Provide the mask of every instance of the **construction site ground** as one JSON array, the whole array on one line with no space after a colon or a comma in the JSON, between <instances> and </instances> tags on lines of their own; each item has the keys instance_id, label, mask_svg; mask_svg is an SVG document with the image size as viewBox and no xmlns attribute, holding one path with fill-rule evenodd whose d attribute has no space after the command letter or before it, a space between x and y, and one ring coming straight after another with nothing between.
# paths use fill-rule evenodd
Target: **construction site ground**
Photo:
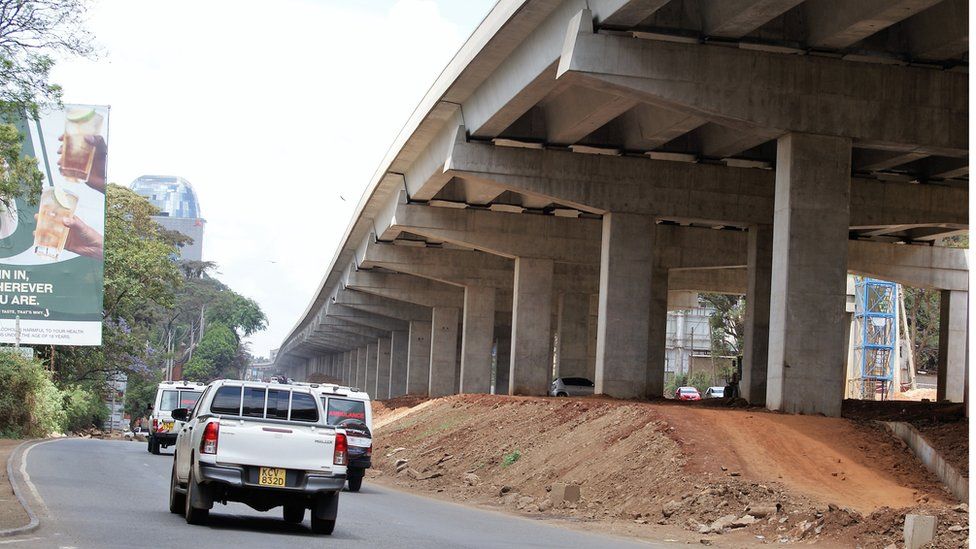
<instances>
[{"instance_id":1,"label":"construction site ground","mask_svg":"<svg viewBox=\"0 0 976 549\"><path fill-rule=\"evenodd\" d=\"M411 396L374 403L374 466L366 480L584 528L660 541L665 540L729 547L756 546L771 543L813 543L828 547L885 547L902 539L904 515L910 513L938 516L938 537L932 547L959 547L968 545L968 507L959 504L904 446L873 419L883 415L876 406L854 409L845 403L845 418L777 414L760 408L730 407L721 403L633 402L598 397L560 398L461 395L431 400ZM943 437L941 446L958 447L968 457L968 420L951 414L928 426ZM563 501L557 496L563 484L580 486L580 501Z\"/></svg>"}]
</instances>

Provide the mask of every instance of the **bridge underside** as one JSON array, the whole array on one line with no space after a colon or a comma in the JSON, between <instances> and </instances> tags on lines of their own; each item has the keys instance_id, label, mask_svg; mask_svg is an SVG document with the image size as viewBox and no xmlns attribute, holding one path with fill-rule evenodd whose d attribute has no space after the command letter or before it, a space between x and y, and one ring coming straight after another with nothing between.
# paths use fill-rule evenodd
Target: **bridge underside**
<instances>
[{"instance_id":1,"label":"bridge underside","mask_svg":"<svg viewBox=\"0 0 976 549\"><path fill-rule=\"evenodd\" d=\"M945 238L968 233L968 3L964 0L881 0L849 3L819 0L501 0L442 74L403 131L373 181L316 296L280 350L277 363L297 377L321 371L384 398L408 393L490 392L544 395L552 375L593 377L597 392L623 398L660 397L664 389L667 310L693 306L697 292L744 294L747 300L742 396L778 411L839 415L846 372L846 275L857 273L942 291L939 398L962 402L968 372L968 264L964 250L945 248Z\"/></svg>"}]
</instances>

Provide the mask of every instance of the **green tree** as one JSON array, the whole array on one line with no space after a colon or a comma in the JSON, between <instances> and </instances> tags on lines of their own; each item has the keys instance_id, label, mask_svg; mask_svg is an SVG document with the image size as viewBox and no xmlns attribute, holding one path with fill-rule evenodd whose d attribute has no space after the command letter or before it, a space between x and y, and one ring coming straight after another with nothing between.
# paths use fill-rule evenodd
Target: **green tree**
<instances>
[{"instance_id":1,"label":"green tree","mask_svg":"<svg viewBox=\"0 0 976 549\"><path fill-rule=\"evenodd\" d=\"M209 381L220 375L231 374L231 378L237 376L232 374L236 370L235 363L239 344L236 334L224 324L214 323L207 329L193 357L184 367L184 379L192 381Z\"/></svg>"},{"instance_id":2,"label":"green tree","mask_svg":"<svg viewBox=\"0 0 976 549\"><path fill-rule=\"evenodd\" d=\"M709 318L712 356L736 356L743 351L744 331L745 301L742 296L713 293L699 293L699 299L702 304L714 308L714 313Z\"/></svg>"},{"instance_id":3,"label":"green tree","mask_svg":"<svg viewBox=\"0 0 976 549\"><path fill-rule=\"evenodd\" d=\"M206 314L209 322L217 322L229 327L235 331L239 337L246 337L266 328L267 318L257 303L251 299L240 295L228 288L218 294L217 298Z\"/></svg>"}]
</instances>

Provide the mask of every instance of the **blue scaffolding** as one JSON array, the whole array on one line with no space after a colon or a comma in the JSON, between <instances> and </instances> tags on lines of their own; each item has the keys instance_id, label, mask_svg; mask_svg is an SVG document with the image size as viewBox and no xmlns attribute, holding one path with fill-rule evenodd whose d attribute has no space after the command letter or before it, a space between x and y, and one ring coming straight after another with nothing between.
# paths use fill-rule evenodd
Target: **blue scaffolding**
<instances>
[{"instance_id":1,"label":"blue scaffolding","mask_svg":"<svg viewBox=\"0 0 976 549\"><path fill-rule=\"evenodd\" d=\"M860 367L860 379L855 379L856 389L863 399L885 399L892 394L898 337L898 297L899 287L897 283L868 278L856 277L856 286L854 320L856 324L854 352L854 363Z\"/></svg>"}]
</instances>

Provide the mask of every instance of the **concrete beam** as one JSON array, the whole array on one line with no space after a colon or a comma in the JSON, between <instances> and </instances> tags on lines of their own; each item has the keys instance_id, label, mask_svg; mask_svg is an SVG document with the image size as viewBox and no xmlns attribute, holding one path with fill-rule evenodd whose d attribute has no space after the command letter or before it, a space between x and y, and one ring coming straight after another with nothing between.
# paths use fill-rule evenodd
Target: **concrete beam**
<instances>
[{"instance_id":1,"label":"concrete beam","mask_svg":"<svg viewBox=\"0 0 976 549\"><path fill-rule=\"evenodd\" d=\"M574 219L543 215L512 214L482 210L461 210L404 204L397 202L394 215L388 219L376 218L376 225L381 239L390 240L404 230L429 238L511 258L519 256L542 257L565 263L594 263L599 256L599 221L590 219Z\"/></svg>"},{"instance_id":2,"label":"concrete beam","mask_svg":"<svg viewBox=\"0 0 976 549\"><path fill-rule=\"evenodd\" d=\"M807 31L807 44L812 47L830 49L843 49L934 5L941 0L860 0L853 2L842 0L808 0L803 7Z\"/></svg>"},{"instance_id":3,"label":"concrete beam","mask_svg":"<svg viewBox=\"0 0 976 549\"><path fill-rule=\"evenodd\" d=\"M373 314L339 304L331 301L327 301L324 308L328 316L344 320L356 324L367 326L388 332L407 329L407 322L399 319Z\"/></svg>"},{"instance_id":4,"label":"concrete beam","mask_svg":"<svg viewBox=\"0 0 976 549\"><path fill-rule=\"evenodd\" d=\"M728 128L717 124L706 124L697 131L699 140L700 152L703 157L723 159L736 156L775 138L775 132L744 132L740 130Z\"/></svg>"},{"instance_id":5,"label":"concrete beam","mask_svg":"<svg viewBox=\"0 0 976 549\"><path fill-rule=\"evenodd\" d=\"M454 286L410 275L350 269L346 274L344 283L347 288L391 299L395 299L427 307L452 307L461 308L463 301L463 293L461 289Z\"/></svg>"},{"instance_id":6,"label":"concrete beam","mask_svg":"<svg viewBox=\"0 0 976 549\"><path fill-rule=\"evenodd\" d=\"M848 272L901 283L909 286L943 290L968 291L969 271L967 249L950 248L934 246L900 245L866 241L848 241Z\"/></svg>"},{"instance_id":7,"label":"concrete beam","mask_svg":"<svg viewBox=\"0 0 976 549\"><path fill-rule=\"evenodd\" d=\"M458 134L447 167L454 176L500 186L512 191L540 196L584 211L602 213L616 209L653 215L660 219L733 225L771 224L773 220L774 175L773 171L624 157L577 154L563 151L508 148L466 141L461 130ZM909 224L936 225L944 223L968 225L968 188L880 181L855 177L850 184L851 228Z\"/></svg>"},{"instance_id":8,"label":"concrete beam","mask_svg":"<svg viewBox=\"0 0 976 549\"><path fill-rule=\"evenodd\" d=\"M794 56L721 47L710 47L592 33L585 25L570 29L557 71L557 79L567 78L599 90L678 110L748 133L769 132L777 136L793 131L850 138L857 144L871 144L948 156L962 156L968 153L968 105L968 75L914 67L855 63L819 56ZM939 93L891 94L889 90L939 90ZM892 4L886 0L868 0L865 4ZM833 116L821 116L827 103Z\"/></svg>"},{"instance_id":9,"label":"concrete beam","mask_svg":"<svg viewBox=\"0 0 976 549\"><path fill-rule=\"evenodd\" d=\"M399 246L391 243L377 242L374 235L369 235L358 248L356 256L357 263L363 268L381 267L450 284L485 286L512 288L514 263L511 259L473 250L447 249Z\"/></svg>"},{"instance_id":10,"label":"concrete beam","mask_svg":"<svg viewBox=\"0 0 976 549\"><path fill-rule=\"evenodd\" d=\"M597 18L598 25L602 28L612 28L629 29L641 23L667 4L669 0L605 0L601 3L608 5L613 5L614 9L609 15L601 19ZM612 11L607 9L601 10L597 9L597 14L601 11Z\"/></svg>"},{"instance_id":11,"label":"concrete beam","mask_svg":"<svg viewBox=\"0 0 976 549\"><path fill-rule=\"evenodd\" d=\"M958 57L968 52L969 48L968 40L969 0L944 0L906 20L902 24L911 56L917 59L940 60Z\"/></svg>"},{"instance_id":12,"label":"concrete beam","mask_svg":"<svg viewBox=\"0 0 976 549\"><path fill-rule=\"evenodd\" d=\"M748 34L801 3L804 0L703 0L701 4L702 16L702 32L707 36L716 36L728 38L740 38Z\"/></svg>"},{"instance_id":13,"label":"concrete beam","mask_svg":"<svg viewBox=\"0 0 976 549\"><path fill-rule=\"evenodd\" d=\"M873 149L855 149L853 155L853 170L856 172L870 172L886 170L924 158L930 155L911 151L889 151Z\"/></svg>"},{"instance_id":14,"label":"concrete beam","mask_svg":"<svg viewBox=\"0 0 976 549\"><path fill-rule=\"evenodd\" d=\"M632 108L637 104L635 100L582 87L569 87L554 97L543 102L542 106L545 113L547 142L568 145L576 143L585 137Z\"/></svg>"},{"instance_id":15,"label":"concrete beam","mask_svg":"<svg viewBox=\"0 0 976 549\"><path fill-rule=\"evenodd\" d=\"M336 293L335 303L379 315L391 317L409 322L416 321L430 321L430 308L395 299L391 299L359 291L343 289Z\"/></svg>"},{"instance_id":16,"label":"concrete beam","mask_svg":"<svg viewBox=\"0 0 976 549\"><path fill-rule=\"evenodd\" d=\"M649 151L657 148L697 128L705 123L703 119L690 114L644 103L640 103L620 117L619 124L623 137L623 144L625 149L633 151Z\"/></svg>"}]
</instances>

